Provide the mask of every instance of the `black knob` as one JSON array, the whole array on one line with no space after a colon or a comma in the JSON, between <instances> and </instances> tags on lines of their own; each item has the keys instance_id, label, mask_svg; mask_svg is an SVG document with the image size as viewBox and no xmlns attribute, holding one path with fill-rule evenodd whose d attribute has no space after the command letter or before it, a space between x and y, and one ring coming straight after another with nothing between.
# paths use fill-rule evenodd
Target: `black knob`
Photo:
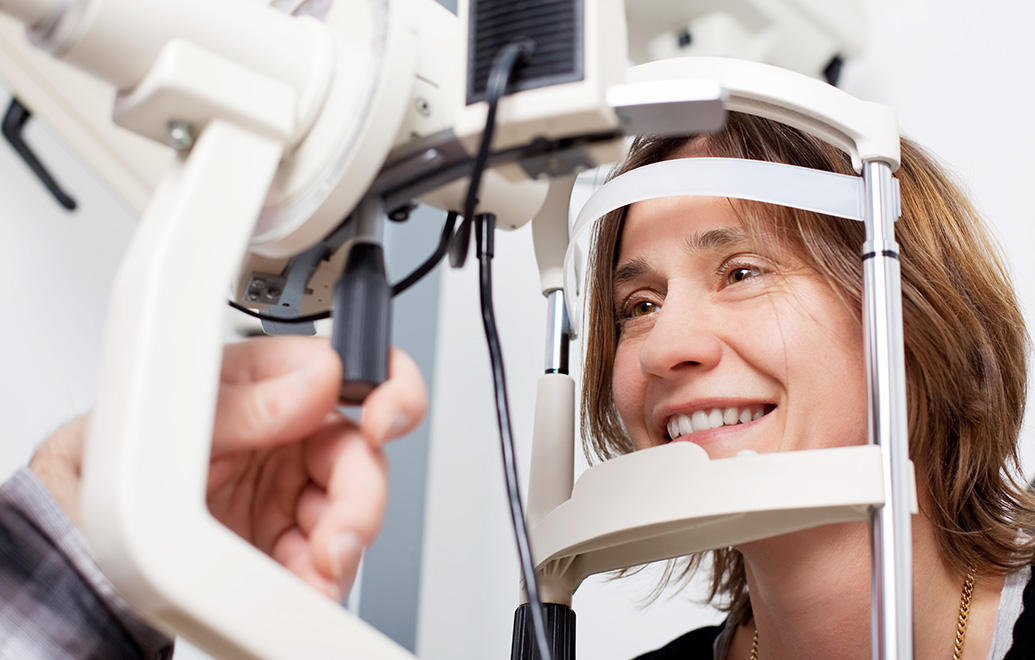
<instances>
[{"instance_id":1,"label":"black knob","mask_svg":"<svg viewBox=\"0 0 1035 660\"><path fill-rule=\"evenodd\" d=\"M348 405L359 405L376 386L387 380L390 342L390 317L391 291L386 275L383 248L378 242L357 242L349 248L342 276L336 287L332 336L332 342L341 359L343 367L343 379L340 394L341 401Z\"/></svg>"}]
</instances>

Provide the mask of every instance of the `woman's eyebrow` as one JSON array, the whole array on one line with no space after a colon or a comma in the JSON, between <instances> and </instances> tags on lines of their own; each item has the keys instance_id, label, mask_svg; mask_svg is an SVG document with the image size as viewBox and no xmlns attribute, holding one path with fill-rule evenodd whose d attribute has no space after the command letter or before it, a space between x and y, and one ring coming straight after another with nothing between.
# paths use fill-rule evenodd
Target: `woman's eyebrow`
<instances>
[{"instance_id":1,"label":"woman's eyebrow","mask_svg":"<svg viewBox=\"0 0 1035 660\"><path fill-rule=\"evenodd\" d=\"M743 227L723 227L709 230L689 236L684 240L684 250L692 255L712 250L725 248L731 245L747 241L749 234Z\"/></svg>"},{"instance_id":2,"label":"woman's eyebrow","mask_svg":"<svg viewBox=\"0 0 1035 660\"><path fill-rule=\"evenodd\" d=\"M614 290L649 271L650 269L646 260L641 257L632 260L618 267L615 271L612 280L612 286Z\"/></svg>"}]
</instances>

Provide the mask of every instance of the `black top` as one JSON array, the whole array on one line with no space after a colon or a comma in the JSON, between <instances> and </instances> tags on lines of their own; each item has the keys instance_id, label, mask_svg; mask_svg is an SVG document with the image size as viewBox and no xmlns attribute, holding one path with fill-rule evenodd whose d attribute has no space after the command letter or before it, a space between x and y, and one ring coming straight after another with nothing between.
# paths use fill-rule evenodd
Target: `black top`
<instances>
[{"instance_id":1,"label":"black top","mask_svg":"<svg viewBox=\"0 0 1035 660\"><path fill-rule=\"evenodd\" d=\"M1015 624L1013 631L1013 644L1003 660L1027 660L1035 657L1035 585L1035 568L1033 568L1033 578L1029 578L1023 594L1023 609Z\"/></svg>"},{"instance_id":2,"label":"black top","mask_svg":"<svg viewBox=\"0 0 1035 660\"><path fill-rule=\"evenodd\" d=\"M698 629L679 637L660 649L639 656L634 660L666 660L670 659L691 660L713 660L713 644L723 629L723 624ZM1013 631L1013 644L1003 660L1030 660L1035 657L1035 569L1032 578L1030 578L1023 592L1023 609L1015 624Z\"/></svg>"},{"instance_id":3,"label":"black top","mask_svg":"<svg viewBox=\"0 0 1035 660\"><path fill-rule=\"evenodd\" d=\"M682 660L713 660L713 646L716 639L723 629L724 624L697 629L681 636L659 649L637 657L636 660L664 660L670 658L678 658Z\"/></svg>"}]
</instances>

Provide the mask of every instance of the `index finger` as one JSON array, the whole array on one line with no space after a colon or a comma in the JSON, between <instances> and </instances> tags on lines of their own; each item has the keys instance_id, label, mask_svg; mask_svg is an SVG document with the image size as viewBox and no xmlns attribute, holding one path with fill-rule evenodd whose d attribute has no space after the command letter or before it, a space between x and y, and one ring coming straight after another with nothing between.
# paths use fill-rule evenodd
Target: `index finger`
<instances>
[{"instance_id":1,"label":"index finger","mask_svg":"<svg viewBox=\"0 0 1035 660\"><path fill-rule=\"evenodd\" d=\"M257 339L227 346L224 350L220 387L213 429L213 455L234 451L262 449L287 442L299 440L322 426L328 416L335 408L341 377L340 360L328 341L314 338L281 336Z\"/></svg>"},{"instance_id":2,"label":"index finger","mask_svg":"<svg viewBox=\"0 0 1035 660\"><path fill-rule=\"evenodd\" d=\"M387 441L401 436L413 430L422 420L427 410L427 392L422 375L414 361L403 351L393 348L389 364L389 379L380 385L371 392L364 403L360 429L364 436L375 446L380 446Z\"/></svg>"}]
</instances>

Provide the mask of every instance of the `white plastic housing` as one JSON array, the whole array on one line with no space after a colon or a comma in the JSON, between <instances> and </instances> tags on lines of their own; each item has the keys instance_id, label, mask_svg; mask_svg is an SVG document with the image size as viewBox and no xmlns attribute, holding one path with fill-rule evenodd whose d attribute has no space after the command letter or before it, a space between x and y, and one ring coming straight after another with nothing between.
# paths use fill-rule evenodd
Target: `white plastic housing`
<instances>
[{"instance_id":1,"label":"white plastic housing","mask_svg":"<svg viewBox=\"0 0 1035 660\"><path fill-rule=\"evenodd\" d=\"M683 3L666 0L637 0L626 4L629 28L630 59L637 64L673 57L706 56L728 57L763 62L818 78L824 77L825 71L835 57L846 59L862 52L865 40L864 32L858 28L866 16L863 0L715 0L691 0Z\"/></svg>"},{"instance_id":2,"label":"white plastic housing","mask_svg":"<svg viewBox=\"0 0 1035 660\"><path fill-rule=\"evenodd\" d=\"M628 454L589 468L577 481L569 501L561 504L530 530L533 552L541 578L540 588L544 601L566 603L583 578L593 574L747 542L824 524L868 520L872 509L884 505L881 451L876 445L751 455L712 460L700 446L684 440ZM912 495L913 513L917 508L914 483Z\"/></svg>"},{"instance_id":3,"label":"white plastic housing","mask_svg":"<svg viewBox=\"0 0 1035 660\"><path fill-rule=\"evenodd\" d=\"M605 93L608 86L623 82L627 67L624 4L621 0L595 0L583 3L585 36L583 65L585 73L584 80L515 93L500 101L497 117L498 125L492 146L497 149L530 141L534 137L561 137L605 131L616 128L618 124L614 111L606 104ZM460 94L454 130L457 136L467 144L473 154L485 123L487 105L484 101L466 106L466 94ZM469 24L469 1L460 1L458 9L459 23L465 26ZM467 52L466 30L463 51ZM456 63L463 67L466 57Z\"/></svg>"},{"instance_id":4,"label":"white plastic housing","mask_svg":"<svg viewBox=\"0 0 1035 660\"><path fill-rule=\"evenodd\" d=\"M51 31L33 34L39 44L61 59L110 83L120 90L127 90L137 85L154 64L161 50L173 39L186 40L204 47L218 55L290 86L299 100L297 121L300 128L306 128L323 98L330 69L328 36L314 20L295 18L247 0L178 0L174 2L140 2L136 0L74 0Z\"/></svg>"},{"instance_id":5,"label":"white plastic housing","mask_svg":"<svg viewBox=\"0 0 1035 660\"><path fill-rule=\"evenodd\" d=\"M364 3L336 2L324 22L334 41L333 77L320 113L303 141L284 157L257 225L250 250L267 258L285 258L301 252L329 234L349 214L369 188L396 139L404 119L415 82L414 75L418 41L449 39L452 16L432 0L392 0L383 7L374 6L385 0Z\"/></svg>"},{"instance_id":6,"label":"white plastic housing","mask_svg":"<svg viewBox=\"0 0 1035 660\"><path fill-rule=\"evenodd\" d=\"M778 67L740 60L706 57L666 59L637 66L629 70L630 81L706 78L716 80L729 94L727 110L738 111L771 119L792 126L832 144L850 154L856 171L861 173L863 160L886 162L894 172L900 164L899 134L896 114L889 106L863 101L827 83Z\"/></svg>"},{"instance_id":7,"label":"white plastic housing","mask_svg":"<svg viewBox=\"0 0 1035 660\"><path fill-rule=\"evenodd\" d=\"M551 291L562 288L564 284L564 258L566 249L569 243L568 218L571 202L572 190L575 183L576 175L565 176L550 180L548 195L532 220L532 230L536 260L540 273L541 289L544 295L548 295Z\"/></svg>"},{"instance_id":8,"label":"white plastic housing","mask_svg":"<svg viewBox=\"0 0 1035 660\"><path fill-rule=\"evenodd\" d=\"M61 0L0 0L0 13L10 15L31 28L35 26L45 24L58 14L65 3Z\"/></svg>"},{"instance_id":9,"label":"white plastic housing","mask_svg":"<svg viewBox=\"0 0 1035 660\"><path fill-rule=\"evenodd\" d=\"M25 36L25 27L6 16L0 16L0 78L33 114L35 118L47 124L137 218L142 214L159 180L173 157L172 149L114 125L111 116L115 90L112 86L68 65L33 47Z\"/></svg>"},{"instance_id":10,"label":"white plastic housing","mask_svg":"<svg viewBox=\"0 0 1035 660\"><path fill-rule=\"evenodd\" d=\"M574 434L576 402L574 380L568 374L551 373L540 376L537 386L535 420L533 433L535 440L532 453L526 520L529 527L535 527L548 514L570 497L574 479L574 448L572 440Z\"/></svg>"}]
</instances>

